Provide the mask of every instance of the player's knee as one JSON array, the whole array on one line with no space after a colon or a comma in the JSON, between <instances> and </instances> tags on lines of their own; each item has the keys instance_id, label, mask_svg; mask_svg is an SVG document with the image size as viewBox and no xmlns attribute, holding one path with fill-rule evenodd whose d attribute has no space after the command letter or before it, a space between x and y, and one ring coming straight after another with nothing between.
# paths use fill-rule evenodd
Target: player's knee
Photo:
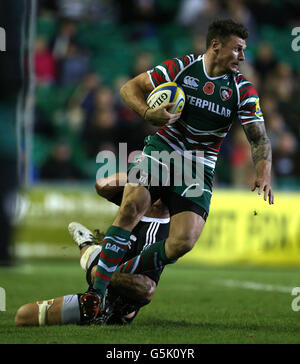
<instances>
[{"instance_id":1,"label":"player's knee","mask_svg":"<svg viewBox=\"0 0 300 364\"><path fill-rule=\"evenodd\" d=\"M125 189L124 196L119 212L119 218L127 223L141 217L149 207L151 204L151 199L149 191L144 188L145 187L137 186L126 185Z\"/></svg>"},{"instance_id":2,"label":"player's knee","mask_svg":"<svg viewBox=\"0 0 300 364\"><path fill-rule=\"evenodd\" d=\"M25 304L19 308L15 316L15 325L18 326L28 326L33 324L33 315L34 313L32 308L32 304Z\"/></svg>"},{"instance_id":3,"label":"player's knee","mask_svg":"<svg viewBox=\"0 0 300 364\"><path fill-rule=\"evenodd\" d=\"M106 198L112 194L112 190L115 188L111 186L106 178L102 178L98 180L97 181L95 184L95 188L98 195L102 197Z\"/></svg>"},{"instance_id":4,"label":"player's knee","mask_svg":"<svg viewBox=\"0 0 300 364\"><path fill-rule=\"evenodd\" d=\"M183 236L173 237L169 237L166 242L167 247L166 248L168 251L168 257L171 259L177 259L184 255L193 249L194 245L197 240L198 236L195 235L191 233L192 234L187 234Z\"/></svg>"},{"instance_id":5,"label":"player's knee","mask_svg":"<svg viewBox=\"0 0 300 364\"><path fill-rule=\"evenodd\" d=\"M100 182L100 180L98 180L95 184L94 186L96 190L97 194L103 197L104 197L105 193L105 188L107 187L106 185L102 185Z\"/></svg>"},{"instance_id":6,"label":"player's knee","mask_svg":"<svg viewBox=\"0 0 300 364\"><path fill-rule=\"evenodd\" d=\"M127 200L122 206L119 211L119 215L122 220L131 220L137 216L138 214L138 207L135 201L131 200Z\"/></svg>"},{"instance_id":7,"label":"player's knee","mask_svg":"<svg viewBox=\"0 0 300 364\"><path fill-rule=\"evenodd\" d=\"M95 186L96 191L100 196L105 198L108 199L112 198L116 193L118 191L124 187L127 181L127 173L117 173L107 177L99 178L96 183Z\"/></svg>"}]
</instances>

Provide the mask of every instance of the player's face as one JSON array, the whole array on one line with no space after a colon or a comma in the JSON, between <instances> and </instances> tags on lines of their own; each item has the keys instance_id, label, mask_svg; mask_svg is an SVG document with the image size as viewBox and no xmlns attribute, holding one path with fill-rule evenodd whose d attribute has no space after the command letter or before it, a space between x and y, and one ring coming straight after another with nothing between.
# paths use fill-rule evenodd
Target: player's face
<instances>
[{"instance_id":1,"label":"player's face","mask_svg":"<svg viewBox=\"0 0 300 364\"><path fill-rule=\"evenodd\" d=\"M244 61L245 57L244 52L246 48L246 41L243 39L236 36L232 35L226 43L222 45L219 51L219 65L223 68L225 72L230 72L234 73L238 72L240 62Z\"/></svg>"}]
</instances>

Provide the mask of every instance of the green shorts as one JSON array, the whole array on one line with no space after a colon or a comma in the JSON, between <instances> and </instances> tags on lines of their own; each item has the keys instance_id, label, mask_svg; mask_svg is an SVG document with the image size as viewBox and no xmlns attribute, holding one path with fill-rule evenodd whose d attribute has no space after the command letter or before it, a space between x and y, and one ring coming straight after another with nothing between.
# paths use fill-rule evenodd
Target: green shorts
<instances>
[{"instance_id":1,"label":"green shorts","mask_svg":"<svg viewBox=\"0 0 300 364\"><path fill-rule=\"evenodd\" d=\"M128 172L128 178L129 182L138 183L148 188L154 201L160 198L168 206L171 215L184 211L193 211L206 218L209 212L212 190L214 171L213 169L195 161L189 152L183 157L169 146L156 134L145 139L145 146L142 154L138 155L130 166Z\"/></svg>"}]
</instances>

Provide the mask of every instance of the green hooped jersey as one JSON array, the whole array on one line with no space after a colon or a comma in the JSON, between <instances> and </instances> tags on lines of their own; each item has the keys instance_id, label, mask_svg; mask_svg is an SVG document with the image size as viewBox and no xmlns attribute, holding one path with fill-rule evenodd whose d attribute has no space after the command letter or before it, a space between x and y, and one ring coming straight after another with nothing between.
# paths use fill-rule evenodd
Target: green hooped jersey
<instances>
[{"instance_id":1,"label":"green hooped jersey","mask_svg":"<svg viewBox=\"0 0 300 364\"><path fill-rule=\"evenodd\" d=\"M259 104L259 97L253 85L240 73L228 73L218 77L209 77L206 71L204 60L205 55L198 55L192 54L184 57L167 60L147 72L154 87L166 82L174 81L184 89L186 97L186 102L180 120L173 124L164 126L158 130L157 135L173 149L182 154L189 150L195 159L214 170L221 145L231 126L234 119L238 118L242 125L258 121L263 121L263 116ZM201 151L201 157L198 157L197 151Z\"/></svg>"}]
</instances>

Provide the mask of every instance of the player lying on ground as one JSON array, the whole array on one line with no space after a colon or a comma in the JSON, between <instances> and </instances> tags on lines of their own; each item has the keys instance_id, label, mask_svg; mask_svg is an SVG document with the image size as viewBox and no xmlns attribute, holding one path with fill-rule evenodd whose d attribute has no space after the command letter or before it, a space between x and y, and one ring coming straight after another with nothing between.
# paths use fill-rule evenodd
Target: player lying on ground
<instances>
[{"instance_id":1,"label":"player lying on ground","mask_svg":"<svg viewBox=\"0 0 300 364\"><path fill-rule=\"evenodd\" d=\"M123 264L118 272L114 272L111 288L108 293L108 300L113 308L113 314L109 313L109 317L103 317L107 324L123 324L130 323L137 314L140 307L149 303L154 293L164 267L154 270L150 270L144 274L134 274L134 266ZM29 326L44 325L55 325L72 323L83 324L90 324L90 317L95 318L98 306L82 300L86 294L72 294L53 299L26 304L18 309L15 320L17 326L25 325ZM168 235L169 227L169 214L167 208L158 200L142 219L133 231L131 237L132 245L123 260L124 262L137 254L143 249ZM71 224L70 228L72 237L80 248L80 265L87 272L86 277L90 289L93 285L96 268L101 250L100 246L94 245L95 238L89 230L79 224ZM109 200L118 200L123 188L119 188L127 179L127 173L118 173L109 177L98 180L95 186L98 194ZM83 310L89 311L84 314Z\"/></svg>"},{"instance_id":2,"label":"player lying on ground","mask_svg":"<svg viewBox=\"0 0 300 364\"><path fill-rule=\"evenodd\" d=\"M168 211L159 200L153 206L146 216L142 217L140 222L133 231L131 237L131 246L123 260L119 270L113 274L111 285L107 293L108 310L106 314L98 316L99 302L92 296L87 293L79 294L72 294L48 300L35 302L21 306L17 312L14 323L18 326L36 326L70 324L88 324L92 323L103 324L127 324L132 322L141 307L149 303L155 291L162 272L163 267L138 274L134 274L135 267L125 263L130 258L140 253L142 249L168 236L169 226ZM86 272L86 278L90 289L93 284L101 249L100 245L94 245L95 238L89 230L77 223L71 223L68 230L80 249L80 265ZM107 196L109 192L111 197L116 189L111 189L106 180L97 183L97 192Z\"/></svg>"}]
</instances>

